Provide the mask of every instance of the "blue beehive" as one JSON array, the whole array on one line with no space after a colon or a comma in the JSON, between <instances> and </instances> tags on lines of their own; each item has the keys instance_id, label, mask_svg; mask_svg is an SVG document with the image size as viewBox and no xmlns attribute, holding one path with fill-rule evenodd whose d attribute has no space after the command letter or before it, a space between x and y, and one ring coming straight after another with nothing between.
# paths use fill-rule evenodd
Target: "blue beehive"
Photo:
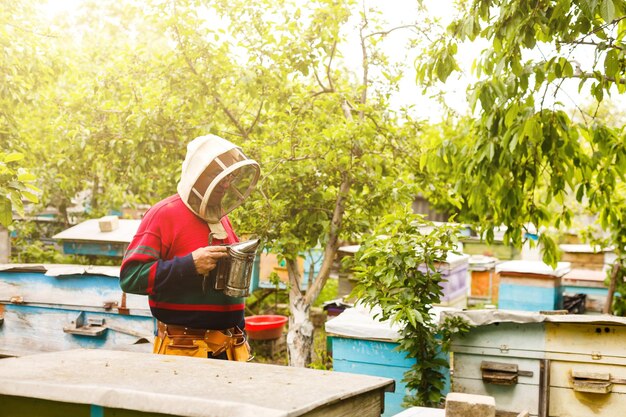
<instances>
[{"instance_id":1,"label":"blue beehive","mask_svg":"<svg viewBox=\"0 0 626 417\"><path fill-rule=\"evenodd\" d=\"M260 288L275 288L275 284L270 281L269 274L275 272L279 275L280 281L278 285L280 289L285 289L288 282L286 263L284 259L279 262L277 254L270 253L267 249L256 255L254 262L250 286L250 293ZM302 278L300 290L307 290L309 283L309 276L315 277L321 268L324 253L322 249L314 248L301 253L298 264Z\"/></svg>"},{"instance_id":2,"label":"blue beehive","mask_svg":"<svg viewBox=\"0 0 626 417\"><path fill-rule=\"evenodd\" d=\"M150 313L147 297L123 293L119 286L119 267L67 265L1 264L0 272L0 356L19 356L43 352L83 348L99 348L150 352L156 323Z\"/></svg>"},{"instance_id":3,"label":"blue beehive","mask_svg":"<svg viewBox=\"0 0 626 417\"><path fill-rule=\"evenodd\" d=\"M396 341L399 337L399 328L387 322L380 322L374 318L372 312L359 306L353 308L349 308L339 315L325 323L332 353L334 371L360 374L391 378L395 380L395 392L385 392L385 410L383 417L393 416L403 410L402 403L405 396L410 393L402 381L405 373L416 363L415 359L407 358L405 352L397 350L398 345ZM449 392L450 381L448 376L445 383L444 395Z\"/></svg>"},{"instance_id":4,"label":"blue beehive","mask_svg":"<svg viewBox=\"0 0 626 417\"><path fill-rule=\"evenodd\" d=\"M53 236L53 239L59 240L62 244L64 254L122 257L138 228L141 221L139 220L121 219L116 222L116 226L110 230L101 228L100 219L89 219L65 230Z\"/></svg>"},{"instance_id":5,"label":"blue beehive","mask_svg":"<svg viewBox=\"0 0 626 417\"><path fill-rule=\"evenodd\" d=\"M561 277L570 271L570 263L560 261L555 269L540 261L516 260L502 263L496 266L496 271L499 275L499 293L498 308L508 310L538 311L560 310L562 303Z\"/></svg>"}]
</instances>

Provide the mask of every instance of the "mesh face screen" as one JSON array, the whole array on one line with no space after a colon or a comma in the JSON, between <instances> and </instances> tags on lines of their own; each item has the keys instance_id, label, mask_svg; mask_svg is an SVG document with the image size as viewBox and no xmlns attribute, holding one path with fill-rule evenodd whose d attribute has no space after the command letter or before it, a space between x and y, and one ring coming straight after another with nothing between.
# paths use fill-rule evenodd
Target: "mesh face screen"
<instances>
[{"instance_id":1,"label":"mesh face screen","mask_svg":"<svg viewBox=\"0 0 626 417\"><path fill-rule=\"evenodd\" d=\"M248 160L244 154L238 149L233 149L217 157L212 161L198 178L189 195L188 203L193 210L210 223L216 223L225 215L243 203L256 184L259 176L259 167L254 161Z\"/></svg>"}]
</instances>

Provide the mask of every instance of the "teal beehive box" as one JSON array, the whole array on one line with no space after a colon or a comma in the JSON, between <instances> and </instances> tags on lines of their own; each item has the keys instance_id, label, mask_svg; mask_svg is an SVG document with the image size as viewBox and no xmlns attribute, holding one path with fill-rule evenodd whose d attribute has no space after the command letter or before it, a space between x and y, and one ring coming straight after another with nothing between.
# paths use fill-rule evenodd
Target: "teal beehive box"
<instances>
[{"instance_id":1,"label":"teal beehive box","mask_svg":"<svg viewBox=\"0 0 626 417\"><path fill-rule=\"evenodd\" d=\"M114 216L106 216L100 219L90 219L73 226L53 236L53 238L61 243L64 253L74 255L86 255L116 257L123 257L125 251L138 229L141 220L132 219L118 219Z\"/></svg>"},{"instance_id":2,"label":"teal beehive box","mask_svg":"<svg viewBox=\"0 0 626 417\"><path fill-rule=\"evenodd\" d=\"M156 323L150 312L147 297L139 295L123 293L119 286L119 267L58 264L0 264L0 356L21 356L53 351L61 351L79 348L125 350L151 352Z\"/></svg>"},{"instance_id":3,"label":"teal beehive box","mask_svg":"<svg viewBox=\"0 0 626 417\"><path fill-rule=\"evenodd\" d=\"M570 269L570 262L559 262L555 269L541 261L523 260L516 260L501 263L496 266L496 272L499 276L499 291L498 308L506 310L537 311L545 311L558 310L562 308L562 298L561 279Z\"/></svg>"},{"instance_id":4,"label":"teal beehive box","mask_svg":"<svg viewBox=\"0 0 626 417\"><path fill-rule=\"evenodd\" d=\"M405 352L398 350L398 343L400 327L392 325L388 322L381 322L374 318L375 313L361 306L346 309L340 314L326 323L326 328L333 360L333 370L337 372L344 372L390 378L395 380L395 392L385 392L385 406L384 417L391 417L403 411L402 404L405 396L411 393L403 381L404 375L417 361L413 358L408 358ZM449 374L446 369L446 377L444 395L450 391L450 385Z\"/></svg>"}]
</instances>

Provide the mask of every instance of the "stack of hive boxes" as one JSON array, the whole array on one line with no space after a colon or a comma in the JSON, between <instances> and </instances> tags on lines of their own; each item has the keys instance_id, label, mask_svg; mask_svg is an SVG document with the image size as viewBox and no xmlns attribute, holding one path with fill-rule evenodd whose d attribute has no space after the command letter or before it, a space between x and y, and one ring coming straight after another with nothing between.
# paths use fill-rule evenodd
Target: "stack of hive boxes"
<instances>
[{"instance_id":1,"label":"stack of hive boxes","mask_svg":"<svg viewBox=\"0 0 626 417\"><path fill-rule=\"evenodd\" d=\"M499 282L498 276L495 272L495 267L497 262L496 258L480 255L473 255L469 257L470 284L470 300L475 304L480 302L490 304L498 302Z\"/></svg>"},{"instance_id":2,"label":"stack of hive boxes","mask_svg":"<svg viewBox=\"0 0 626 417\"><path fill-rule=\"evenodd\" d=\"M499 276L499 299L498 308L508 310L541 311L558 310L562 308L561 279L571 268L569 262L559 262L555 269L540 261L516 260L501 263L496 266L496 271Z\"/></svg>"},{"instance_id":3,"label":"stack of hive boxes","mask_svg":"<svg viewBox=\"0 0 626 417\"><path fill-rule=\"evenodd\" d=\"M584 309L584 313L602 313L607 295L608 289L605 283L607 276L606 270L610 268L607 264L607 259L610 253L603 249L595 248L589 245L575 244L559 245L562 252L562 260L570 262L572 267L571 271L564 275L562 283L563 297L565 299L582 294L585 296Z\"/></svg>"},{"instance_id":4,"label":"stack of hive boxes","mask_svg":"<svg viewBox=\"0 0 626 417\"><path fill-rule=\"evenodd\" d=\"M468 269L469 265L469 255L463 254L456 254L450 251L446 257L445 261L434 266L441 275L442 279L441 285L443 293L439 306L450 307L463 308L467 306L467 301L469 289ZM426 269L423 265L420 269Z\"/></svg>"},{"instance_id":5,"label":"stack of hive boxes","mask_svg":"<svg viewBox=\"0 0 626 417\"><path fill-rule=\"evenodd\" d=\"M515 416L523 410L528 410L531 416L548 417L585 417L589 416L622 417L626 408L626 355L623 347L626 343L626 318L605 315L547 315L534 312L491 310L470 310L459 312L443 312L444 317L449 314L461 317L473 325L468 334L453 339L450 351L454 358L454 377L452 381L452 392L494 396L498 414Z\"/></svg>"}]
</instances>

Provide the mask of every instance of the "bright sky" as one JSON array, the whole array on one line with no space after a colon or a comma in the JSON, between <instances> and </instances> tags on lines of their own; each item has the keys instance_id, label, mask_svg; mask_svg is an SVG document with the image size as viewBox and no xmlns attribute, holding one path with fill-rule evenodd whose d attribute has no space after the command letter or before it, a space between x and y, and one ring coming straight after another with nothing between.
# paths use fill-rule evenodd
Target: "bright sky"
<instances>
[{"instance_id":1,"label":"bright sky","mask_svg":"<svg viewBox=\"0 0 626 417\"><path fill-rule=\"evenodd\" d=\"M393 97L392 105L399 107L405 105L414 105L416 113L419 118L435 121L442 117L442 109L438 102L422 95L421 89L416 85L415 76L414 61L418 50L414 49L406 56L405 43L409 32L399 30L394 32L386 38L384 45L384 52L393 59L404 64L405 68L404 77L401 82L400 92ZM466 113L468 109L466 97L466 88L473 79L470 69L473 61L486 44L467 44L460 47L457 58L462 70L462 74L452 74L445 84L445 96L447 105L460 113ZM378 7L382 10L384 18L388 21L390 28L415 22L417 18L417 0L366 0L368 6ZM439 18L444 26L448 24L454 16L453 0L422 0L431 16ZM572 81L569 87L565 85L566 93L562 100L565 106L569 107L589 101L584 97L580 97L577 90L578 81ZM346 62L353 62L358 66L361 61L361 52L357 39L348 40L348 46L343 52ZM51 12L69 12L85 0L49 0L49 7ZM355 67L355 71L360 73L360 68Z\"/></svg>"},{"instance_id":2,"label":"bright sky","mask_svg":"<svg viewBox=\"0 0 626 417\"><path fill-rule=\"evenodd\" d=\"M435 101L422 96L421 91L415 84L415 72L413 62L415 58L415 52L407 58L405 54L404 42L406 41L407 32L397 31L385 43L385 51L390 57L406 64L405 76L401 83L400 93L395 98L393 102L396 106L415 104L418 110L418 117L426 119L438 119L441 114L441 109ZM416 6L418 0L366 0L368 6L380 8L389 24L392 27L415 22L417 14ZM452 107L464 113L466 109L465 100L465 90L467 83L466 79L454 79L452 76L446 86ZM453 7L452 6L453 0L423 0L432 16L440 18L444 21L449 21L452 16ZM50 13L69 13L85 0L48 0L48 8ZM358 44L349 47L343 52L347 62L361 63L360 48ZM461 57L461 61L466 61L466 57ZM468 64L468 69L471 64L471 59ZM356 56L349 56L352 52ZM354 70L360 72L358 68Z\"/></svg>"},{"instance_id":3,"label":"bright sky","mask_svg":"<svg viewBox=\"0 0 626 417\"><path fill-rule=\"evenodd\" d=\"M422 88L416 85L414 62L419 51L415 48L406 60L406 73L401 83L400 94L395 97L395 104L399 106L412 104L416 106L416 112L419 118L437 121L442 117L443 110L438 102L422 94ZM472 63L479 52L479 45L470 45L465 48L460 48L457 57L463 74L453 74L445 83L445 98L448 106L460 113L466 113L468 109L466 98L466 89L472 77L470 71ZM390 27L413 23L417 20L416 0L388 0L382 9L385 16L389 19ZM455 16L455 11L452 0L422 0L431 17L439 19L443 27L447 26ZM396 56L400 61L404 59L403 36L401 32L395 32L390 36L389 45L386 51L391 57Z\"/></svg>"}]
</instances>

